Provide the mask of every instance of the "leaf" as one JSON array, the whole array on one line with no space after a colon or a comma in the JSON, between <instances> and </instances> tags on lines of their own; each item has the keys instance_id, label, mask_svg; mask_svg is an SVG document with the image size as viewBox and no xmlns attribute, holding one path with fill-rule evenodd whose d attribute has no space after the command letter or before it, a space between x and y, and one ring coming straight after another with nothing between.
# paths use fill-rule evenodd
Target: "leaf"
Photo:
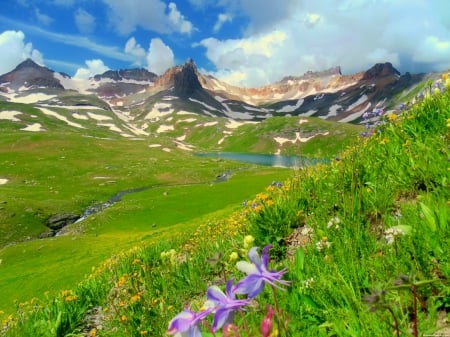
<instances>
[{"instance_id":1,"label":"leaf","mask_svg":"<svg viewBox=\"0 0 450 337\"><path fill-rule=\"evenodd\" d=\"M301 298L302 302L306 305L312 308L318 309L319 307L319 305L315 302L311 296L307 295L302 295Z\"/></svg>"},{"instance_id":2,"label":"leaf","mask_svg":"<svg viewBox=\"0 0 450 337\"><path fill-rule=\"evenodd\" d=\"M406 235L411 235L412 231L412 227L408 225L398 225L391 227L391 228L399 230L405 234Z\"/></svg>"},{"instance_id":3,"label":"leaf","mask_svg":"<svg viewBox=\"0 0 450 337\"><path fill-rule=\"evenodd\" d=\"M303 250L304 249L298 249L296 253L296 259L297 265L300 271L303 271L304 267L305 254Z\"/></svg>"},{"instance_id":4,"label":"leaf","mask_svg":"<svg viewBox=\"0 0 450 337\"><path fill-rule=\"evenodd\" d=\"M420 202L420 206L425 219L428 226L432 232L435 232L437 228L436 220L433 212L429 207L424 204L425 203Z\"/></svg>"}]
</instances>

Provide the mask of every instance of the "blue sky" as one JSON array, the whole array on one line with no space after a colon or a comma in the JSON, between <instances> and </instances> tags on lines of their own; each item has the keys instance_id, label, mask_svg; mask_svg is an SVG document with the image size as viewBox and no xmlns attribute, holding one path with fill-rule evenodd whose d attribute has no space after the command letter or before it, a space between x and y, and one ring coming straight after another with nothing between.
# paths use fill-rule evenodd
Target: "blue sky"
<instances>
[{"instance_id":1,"label":"blue sky","mask_svg":"<svg viewBox=\"0 0 450 337\"><path fill-rule=\"evenodd\" d=\"M161 75L170 66L181 64L192 57L201 71L233 84L244 86L259 86L277 81L288 75L300 75L309 70L323 70L340 64L345 75L364 70L378 62L392 62L401 72L444 71L450 67L450 0L206 0L10 0L2 2L0 14L0 74L6 73L28 57L52 69L77 77L84 78L112 69L142 67Z\"/></svg>"}]
</instances>

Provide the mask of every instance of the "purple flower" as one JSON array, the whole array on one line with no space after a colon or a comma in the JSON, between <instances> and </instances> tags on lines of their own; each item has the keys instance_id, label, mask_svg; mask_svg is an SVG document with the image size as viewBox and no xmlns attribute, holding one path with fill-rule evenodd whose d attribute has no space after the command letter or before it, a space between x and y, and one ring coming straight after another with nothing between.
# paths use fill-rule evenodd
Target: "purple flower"
<instances>
[{"instance_id":1,"label":"purple flower","mask_svg":"<svg viewBox=\"0 0 450 337\"><path fill-rule=\"evenodd\" d=\"M268 245L263 248L261 258L257 252L258 247L251 248L248 254L249 258L252 262L252 263L245 261L239 261L237 264L237 268L247 274L247 276L236 284L233 289L233 292L237 294L248 294L248 298L253 298L259 294L264 288L265 282L273 286L281 289L277 283L284 285L289 285L290 282L281 280L281 277L287 272L287 268L277 272L268 270L268 261L269 263L268 251L273 245Z\"/></svg>"},{"instance_id":2,"label":"purple flower","mask_svg":"<svg viewBox=\"0 0 450 337\"><path fill-rule=\"evenodd\" d=\"M196 313L188 309L186 309L180 313L173 318L169 324L168 334L173 335L178 334L183 337L201 337L199 325L204 318L209 315L213 310L209 309Z\"/></svg>"},{"instance_id":3,"label":"purple flower","mask_svg":"<svg viewBox=\"0 0 450 337\"><path fill-rule=\"evenodd\" d=\"M242 299L240 300L235 298L235 295L232 291L233 284L233 280L229 280L226 285L226 289L225 294L218 286L210 286L207 291L207 295L208 301L212 302L215 313L213 322L212 327L212 331L214 332L220 329L226 324L231 324L232 320L233 320L234 312L240 309L244 306L249 304L251 302L247 299Z\"/></svg>"}]
</instances>

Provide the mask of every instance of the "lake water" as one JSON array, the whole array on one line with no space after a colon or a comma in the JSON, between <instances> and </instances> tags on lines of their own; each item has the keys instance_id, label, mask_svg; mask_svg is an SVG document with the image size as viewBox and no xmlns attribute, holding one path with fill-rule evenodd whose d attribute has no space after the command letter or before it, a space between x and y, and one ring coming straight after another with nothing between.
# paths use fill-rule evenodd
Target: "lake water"
<instances>
[{"instance_id":1,"label":"lake water","mask_svg":"<svg viewBox=\"0 0 450 337\"><path fill-rule=\"evenodd\" d=\"M305 157L295 156L286 156L282 155L262 154L240 153L220 152L215 153L199 153L195 155L202 157L219 158L233 160L241 162L250 163L261 165L279 167L301 167L307 165L313 165L317 163L322 163L326 160L317 159L313 159Z\"/></svg>"}]
</instances>

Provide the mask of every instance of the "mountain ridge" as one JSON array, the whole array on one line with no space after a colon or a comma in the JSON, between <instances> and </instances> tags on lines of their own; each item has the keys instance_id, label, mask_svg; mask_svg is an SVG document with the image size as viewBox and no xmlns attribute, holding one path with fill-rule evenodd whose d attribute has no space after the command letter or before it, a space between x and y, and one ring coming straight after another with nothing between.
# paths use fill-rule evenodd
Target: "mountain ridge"
<instances>
[{"instance_id":1,"label":"mountain ridge","mask_svg":"<svg viewBox=\"0 0 450 337\"><path fill-rule=\"evenodd\" d=\"M86 80L80 80L38 65L31 60L27 60L18 65L13 71L0 76L0 88L5 100L14 101L15 97L25 95L32 90L58 90L62 93L70 89L81 94L94 95L105 102L114 110L127 115L139 124L144 124L143 117L150 111L169 107L180 110L185 110L209 116L224 117L239 120L261 120L275 116L312 116L335 121L358 123L365 112L380 108L387 109L394 107L398 103L405 91L409 91L431 74L400 74L390 62L378 63L365 71L344 76L339 66L316 72L309 71L300 76L286 76L280 81L264 86L253 88L237 87L224 82L210 75L206 75L199 72L193 60L189 59L186 63L170 68L160 76L143 69L110 70Z\"/></svg>"}]
</instances>

